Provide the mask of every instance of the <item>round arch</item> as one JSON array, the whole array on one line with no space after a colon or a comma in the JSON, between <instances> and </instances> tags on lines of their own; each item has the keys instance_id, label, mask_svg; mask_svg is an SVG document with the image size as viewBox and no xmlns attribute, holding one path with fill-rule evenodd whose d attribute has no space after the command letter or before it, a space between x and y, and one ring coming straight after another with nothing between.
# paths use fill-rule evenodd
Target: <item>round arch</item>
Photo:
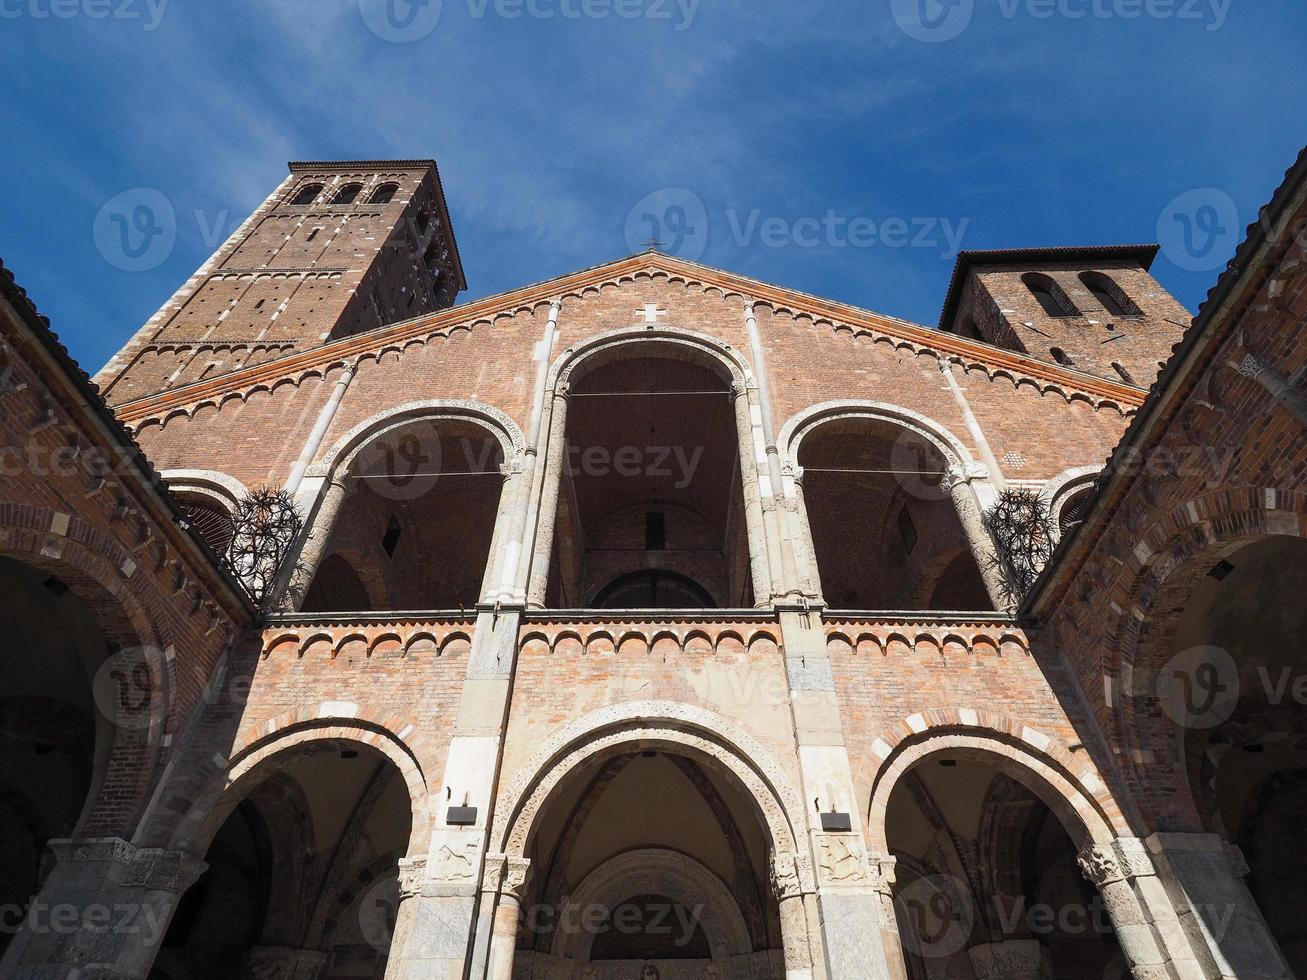
<instances>
[{"instance_id":1,"label":"round arch","mask_svg":"<svg viewBox=\"0 0 1307 980\"><path fill-rule=\"evenodd\" d=\"M762 747L734 723L707 710L673 702L635 702L599 709L554 734L504 789L494 817L491 841L510 857L524 857L538 825L538 818L563 779L583 766L632 751L659 748L695 759L734 778L753 800L776 853L796 853L804 834L800 797Z\"/></svg>"},{"instance_id":2,"label":"round arch","mask_svg":"<svg viewBox=\"0 0 1307 980\"><path fill-rule=\"evenodd\" d=\"M652 894L665 897L699 912L699 921L708 937L713 961L724 961L736 956L749 954L752 949L748 928L734 897L724 883L704 865L689 856L664 848L646 848L622 854L608 860L587 875L569 895L569 901L582 909L597 905L611 910L635 896ZM588 962L596 933L591 930L556 930L552 955L581 963Z\"/></svg>"},{"instance_id":3,"label":"round arch","mask_svg":"<svg viewBox=\"0 0 1307 980\"><path fill-rule=\"evenodd\" d=\"M963 758L1009 776L1032 792L1056 815L1078 848L1110 842L1129 833L1119 812L1105 807L1105 791L1096 794L1051 755L1023 742L983 729L929 729L920 735L903 741L893 751L875 777L867 811L868 840L873 852L889 854L886 820L890 796L905 774L930 757L946 751L952 758Z\"/></svg>"},{"instance_id":4,"label":"round arch","mask_svg":"<svg viewBox=\"0 0 1307 980\"><path fill-rule=\"evenodd\" d=\"M393 432L413 424L428 421L455 421L473 424L490 432L500 444L506 464L520 455L524 443L519 425L505 413L491 406L467 400L430 399L411 402L388 409L357 424L341 437L323 457L308 468L305 477L329 477L334 473L347 471L367 446Z\"/></svg>"},{"instance_id":5,"label":"round arch","mask_svg":"<svg viewBox=\"0 0 1307 980\"><path fill-rule=\"evenodd\" d=\"M825 402L800 411L784 424L778 437L778 443L790 468L797 473L800 447L804 439L825 424L838 420L859 419L889 423L917 434L938 450L949 465L970 471L977 466L975 459L962 441L943 425L918 412L890 403L852 399Z\"/></svg>"},{"instance_id":6,"label":"round arch","mask_svg":"<svg viewBox=\"0 0 1307 980\"><path fill-rule=\"evenodd\" d=\"M405 783L410 803L409 856L424 854L430 837L428 790L425 776L411 748L388 730L356 718L324 717L311 722L277 730L274 734L238 752L223 771L209 778L184 815L169 815L162 830L167 835L169 849L187 851L201 858L214 836L235 807L256 787L294 760L306 755L347 744L358 745L376 750L398 770Z\"/></svg>"},{"instance_id":7,"label":"round arch","mask_svg":"<svg viewBox=\"0 0 1307 980\"><path fill-rule=\"evenodd\" d=\"M533 607L543 608L548 587L565 460L569 409L567 399L573 385L591 371L624 360L644 357L681 359L713 373L729 386L732 394L739 486L747 543L747 573L755 600L760 602L773 592L773 570L769 567L768 548L760 492L759 462L765 455L764 437L753 419L757 406L752 385L754 375L742 353L710 334L683 328L664 326L647 328L621 328L600 333L564 350L552 363L546 377L545 436L547 443L542 497L535 505L539 507L534 541L522 543L529 548L528 601Z\"/></svg>"},{"instance_id":8,"label":"round arch","mask_svg":"<svg viewBox=\"0 0 1307 980\"><path fill-rule=\"evenodd\" d=\"M1144 816L1151 826L1169 820L1190 821L1192 830L1202 831L1200 811L1183 765L1175 772L1184 789L1181 812L1165 813L1146 807L1148 771L1159 763L1152 740L1156 730L1149 724L1147 703L1158 694L1150 682L1175 628L1186 597L1218 562L1248 546L1274 537L1307 538L1307 494L1273 489L1248 488L1237 491L1217 491L1194 500L1168 514L1140 536L1133 554L1120 573L1128 578L1125 601L1110 628L1117 641L1106 648L1102 663L1104 681L1117 695L1110 710L1111 735L1122 745L1123 772L1145 811Z\"/></svg>"},{"instance_id":9,"label":"round arch","mask_svg":"<svg viewBox=\"0 0 1307 980\"><path fill-rule=\"evenodd\" d=\"M160 476L171 491L187 493L202 497L225 508L229 513L233 512L239 503L250 495L247 486L238 479L216 470L198 469L174 469L161 472Z\"/></svg>"}]
</instances>

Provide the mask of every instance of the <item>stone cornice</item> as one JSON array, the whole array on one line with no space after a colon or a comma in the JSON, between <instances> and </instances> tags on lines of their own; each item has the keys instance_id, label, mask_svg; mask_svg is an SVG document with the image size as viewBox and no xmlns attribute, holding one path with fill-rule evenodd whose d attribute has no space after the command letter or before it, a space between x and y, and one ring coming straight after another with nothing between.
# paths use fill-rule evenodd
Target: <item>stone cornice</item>
<instances>
[{"instance_id":1,"label":"stone cornice","mask_svg":"<svg viewBox=\"0 0 1307 980\"><path fill-rule=\"evenodd\" d=\"M123 403L116 408L119 418L129 423L258 385L296 377L304 371L321 371L393 345L401 345L441 331L525 309L567 295L645 274L662 274L781 309L828 320L835 326L872 330L964 363L978 363L1111 401L1124 410L1143 404L1146 391L1039 361L1023 355L880 314L656 253L644 253L329 343L194 384Z\"/></svg>"}]
</instances>

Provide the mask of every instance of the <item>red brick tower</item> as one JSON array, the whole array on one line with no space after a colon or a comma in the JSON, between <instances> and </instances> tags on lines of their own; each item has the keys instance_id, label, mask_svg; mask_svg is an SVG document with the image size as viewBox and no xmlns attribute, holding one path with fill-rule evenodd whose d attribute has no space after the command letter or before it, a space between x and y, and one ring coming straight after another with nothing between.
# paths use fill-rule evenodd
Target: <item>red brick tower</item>
<instances>
[{"instance_id":1,"label":"red brick tower","mask_svg":"<svg viewBox=\"0 0 1307 980\"><path fill-rule=\"evenodd\" d=\"M1158 251L1157 245L1123 245L1118 246L968 251L960 253L940 324L941 330L984 341L1097 376L1141 387L1149 387L1191 318L1189 314L1148 272Z\"/></svg>"},{"instance_id":2,"label":"red brick tower","mask_svg":"<svg viewBox=\"0 0 1307 980\"><path fill-rule=\"evenodd\" d=\"M450 307L466 284L440 179L434 161L291 162L289 176L101 371L96 380L113 404L231 372L344 336Z\"/></svg>"}]
</instances>

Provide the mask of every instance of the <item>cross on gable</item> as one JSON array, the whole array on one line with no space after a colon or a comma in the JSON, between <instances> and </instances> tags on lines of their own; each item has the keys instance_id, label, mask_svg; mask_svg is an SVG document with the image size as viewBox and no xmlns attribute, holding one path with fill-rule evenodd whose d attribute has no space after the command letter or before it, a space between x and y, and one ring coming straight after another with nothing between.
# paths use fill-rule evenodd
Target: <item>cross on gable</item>
<instances>
[{"instance_id":1,"label":"cross on gable","mask_svg":"<svg viewBox=\"0 0 1307 980\"><path fill-rule=\"evenodd\" d=\"M667 311L660 309L657 304L647 304L641 309L636 310L636 315L642 317L645 323L651 327L657 324L659 319L667 315Z\"/></svg>"}]
</instances>

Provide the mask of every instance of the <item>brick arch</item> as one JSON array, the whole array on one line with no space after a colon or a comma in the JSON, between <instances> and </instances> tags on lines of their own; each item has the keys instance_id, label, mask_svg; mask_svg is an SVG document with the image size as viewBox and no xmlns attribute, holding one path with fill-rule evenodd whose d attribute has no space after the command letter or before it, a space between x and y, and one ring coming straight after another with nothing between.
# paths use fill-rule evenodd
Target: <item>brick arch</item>
<instances>
[{"instance_id":1,"label":"brick arch","mask_svg":"<svg viewBox=\"0 0 1307 980\"><path fill-rule=\"evenodd\" d=\"M978 709L949 708L914 714L873 742L872 751L883 761L873 780L867 815L867 836L871 849L888 855L886 816L891 793L909 771L931 756L945 752L951 756L970 759L1013 778L1039 797L1057 816L1078 846L1107 842L1131 834L1118 805L1087 757L1077 760L1066 745L1024 722Z\"/></svg>"},{"instance_id":2,"label":"brick arch","mask_svg":"<svg viewBox=\"0 0 1307 980\"><path fill-rule=\"evenodd\" d=\"M661 326L653 329L625 328L599 333L564 351L551 366L547 381L548 390L557 391L575 381L579 369L589 369L588 361L597 360L596 367L608 363L608 358L619 359L639 355L640 348L680 348L685 352L715 361L720 369L724 369L732 383L743 386L753 374L743 356L730 345L706 333L677 327Z\"/></svg>"},{"instance_id":3,"label":"brick arch","mask_svg":"<svg viewBox=\"0 0 1307 980\"><path fill-rule=\"evenodd\" d=\"M86 801L78 823L78 834L131 836L154 784L166 732L176 726L173 665L166 651L171 637L158 627L166 617L150 606L164 602L150 586L147 573L127 551L97 529L78 518L46 509L9 504L0 506L0 555L60 579L85 605L104 637L128 659L128 667L145 666L149 685L148 700L141 703L138 683L131 692L122 692L102 782ZM125 672L135 680L141 676L133 669Z\"/></svg>"},{"instance_id":4,"label":"brick arch","mask_svg":"<svg viewBox=\"0 0 1307 980\"><path fill-rule=\"evenodd\" d=\"M946 427L925 415L896 404L857 399L848 399L824 402L800 411L782 426L777 442L791 471L797 471L800 446L803 440L827 423L850 418L884 422L915 433L939 451L949 466L970 469L976 465L974 458L963 442ZM787 479L787 495L793 495L793 483Z\"/></svg>"},{"instance_id":5,"label":"brick arch","mask_svg":"<svg viewBox=\"0 0 1307 980\"><path fill-rule=\"evenodd\" d=\"M1200 810L1182 762L1174 758L1173 745L1162 735L1161 720L1150 707L1155 698L1155 673L1166 656L1184 602L1215 563L1247 546L1275 536L1307 538L1307 493L1269 488L1244 488L1211 492L1174 509L1140 535L1111 592L1127 597L1118 606L1108 634L1120 638L1104 652L1103 677L1109 694L1108 735L1120 745L1123 774L1149 826L1180 824L1201 830ZM1175 784L1184 786L1182 799L1156 804L1147 788L1158 780L1158 767L1174 769Z\"/></svg>"},{"instance_id":6,"label":"brick arch","mask_svg":"<svg viewBox=\"0 0 1307 980\"><path fill-rule=\"evenodd\" d=\"M501 794L492 825L492 844L512 857L524 856L538 826L540 817L562 780L586 765L646 747L662 747L672 753L691 757L733 778L754 801L775 852L796 853L804 832L802 800L782 771L761 746L737 724L707 710L675 702L650 701L611 705L589 714L551 736L533 758L523 765Z\"/></svg>"},{"instance_id":7,"label":"brick arch","mask_svg":"<svg viewBox=\"0 0 1307 980\"><path fill-rule=\"evenodd\" d=\"M499 443L506 464L521 454L524 444L523 436L516 422L505 413L491 406L469 400L430 399L406 403L383 411L359 423L338 439L326 454L308 468L306 477L328 477L334 472L347 470L365 447L393 431L423 421L449 421L470 423L488 431Z\"/></svg>"},{"instance_id":8,"label":"brick arch","mask_svg":"<svg viewBox=\"0 0 1307 980\"><path fill-rule=\"evenodd\" d=\"M195 773L176 789L174 807L159 812L148 838L168 847L201 856L232 810L260 784L295 759L312 752L343 744L365 745L376 750L398 769L407 789L411 806L409 854L424 854L430 835L427 779L421 761L425 740L414 721L385 712L383 708L348 703L325 702L288 712L243 729L229 761L215 756L204 771Z\"/></svg>"}]
</instances>

